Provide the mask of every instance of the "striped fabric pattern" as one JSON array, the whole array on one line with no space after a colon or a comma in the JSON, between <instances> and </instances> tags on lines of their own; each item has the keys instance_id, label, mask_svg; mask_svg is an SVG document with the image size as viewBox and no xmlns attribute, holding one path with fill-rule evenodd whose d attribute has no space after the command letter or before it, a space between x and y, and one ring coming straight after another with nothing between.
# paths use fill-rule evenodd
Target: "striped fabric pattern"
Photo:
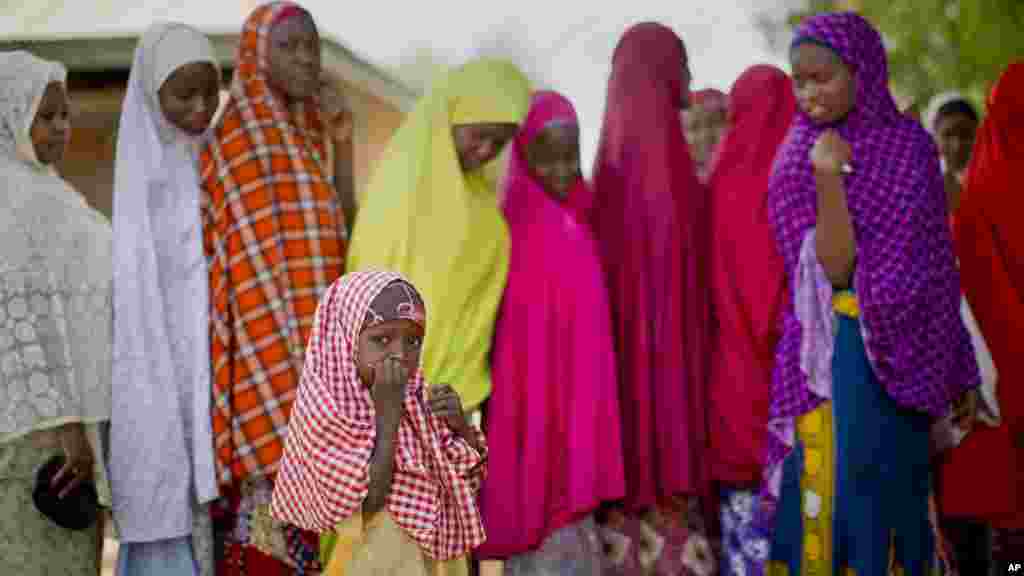
<instances>
[{"instance_id":1,"label":"striped fabric pattern","mask_svg":"<svg viewBox=\"0 0 1024 576\"><path fill-rule=\"evenodd\" d=\"M202 206L206 254L210 262L211 314L211 358L214 383L212 416L219 481L225 486L252 477L272 477L282 453L289 415L301 375L303 351L311 330L318 299L343 271L345 247L344 221L336 195L323 169L324 133L315 98L288 107L270 88L266 75L270 30L283 11L296 9L292 3L270 3L254 11L243 28L236 72L222 119L201 152Z\"/></svg>"}]
</instances>

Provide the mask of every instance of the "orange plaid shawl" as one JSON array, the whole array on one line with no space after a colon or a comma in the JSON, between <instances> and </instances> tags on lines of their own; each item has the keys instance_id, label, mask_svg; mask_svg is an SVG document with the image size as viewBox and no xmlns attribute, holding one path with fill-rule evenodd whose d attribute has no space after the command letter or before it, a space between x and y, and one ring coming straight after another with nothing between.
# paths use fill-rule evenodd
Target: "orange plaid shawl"
<instances>
[{"instance_id":1,"label":"orange plaid shawl","mask_svg":"<svg viewBox=\"0 0 1024 576\"><path fill-rule=\"evenodd\" d=\"M211 355L213 378L213 426L219 481L226 486L247 478L273 476L282 453L288 420L302 371L303 356L319 298L344 269L344 220L334 191L323 171L324 135L315 98L288 108L269 86L265 75L270 31L283 10L296 10L294 3L278 2L258 7L244 24L235 76L223 116L201 152L202 206L206 254L210 261Z\"/></svg>"}]
</instances>

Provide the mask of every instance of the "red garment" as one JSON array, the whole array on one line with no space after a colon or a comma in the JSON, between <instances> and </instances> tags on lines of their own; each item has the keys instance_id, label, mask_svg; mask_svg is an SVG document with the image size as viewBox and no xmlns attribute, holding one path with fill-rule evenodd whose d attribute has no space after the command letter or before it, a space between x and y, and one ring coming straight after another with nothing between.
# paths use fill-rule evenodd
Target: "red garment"
<instances>
[{"instance_id":1,"label":"red garment","mask_svg":"<svg viewBox=\"0 0 1024 576\"><path fill-rule=\"evenodd\" d=\"M358 340L372 302L389 284L406 281L395 273L382 271L351 272L332 284L319 303L306 353L306 360L273 493L271 512L275 518L303 529L322 533L334 530L341 522L359 512L369 490L370 465L376 439L375 410L369 390L359 378L356 361ZM391 488L384 504L397 525L432 559L447 560L464 556L485 540L484 529L475 500L484 471L485 454L480 454L429 409L427 385L420 370L406 387L403 416L398 428ZM484 450L485 442L481 435L479 446Z\"/></svg>"},{"instance_id":2,"label":"red garment","mask_svg":"<svg viewBox=\"0 0 1024 576\"><path fill-rule=\"evenodd\" d=\"M1020 223L1024 208L1024 194L1014 172L1024 165L1024 62L1013 64L1005 71L990 95L987 116L978 133L962 202L957 217L957 240L964 291L992 354L998 373L997 393L1002 419L1001 425L995 428L977 425L960 446L946 455L941 470L941 504L944 515L981 519L1003 529L1024 529L1024 339L1021 332L1024 321L1024 228Z\"/></svg>"},{"instance_id":3,"label":"red garment","mask_svg":"<svg viewBox=\"0 0 1024 576\"><path fill-rule=\"evenodd\" d=\"M711 286L715 331L712 338L711 371L708 393L709 413L709 455L713 480L734 485L756 485L761 476L775 347L780 337L779 317L787 296L785 272L766 209L768 182L775 154L786 135L797 106L790 79L778 68L760 64L749 69L736 80L730 95L729 131L723 140L720 158L710 181L712 212Z\"/></svg>"},{"instance_id":4,"label":"red garment","mask_svg":"<svg viewBox=\"0 0 1024 576\"><path fill-rule=\"evenodd\" d=\"M708 352L707 210L704 187L697 182L678 114L686 97L682 78L687 56L682 42L671 29L656 23L642 23L629 28L615 50L598 153L594 165L593 225L608 285L613 331L618 359L628 508L640 509L677 494L699 494L704 487L705 393Z\"/></svg>"},{"instance_id":5,"label":"red garment","mask_svg":"<svg viewBox=\"0 0 1024 576\"><path fill-rule=\"evenodd\" d=\"M221 500L211 507L216 538L221 549L217 556L214 573L218 576L291 576L298 574L313 576L319 575L323 568L319 560L320 543L318 534L288 526L278 532L287 544L287 559L271 555L258 547L253 536L255 520L248 507L252 502L245 504L240 490L233 487L224 488Z\"/></svg>"}]
</instances>

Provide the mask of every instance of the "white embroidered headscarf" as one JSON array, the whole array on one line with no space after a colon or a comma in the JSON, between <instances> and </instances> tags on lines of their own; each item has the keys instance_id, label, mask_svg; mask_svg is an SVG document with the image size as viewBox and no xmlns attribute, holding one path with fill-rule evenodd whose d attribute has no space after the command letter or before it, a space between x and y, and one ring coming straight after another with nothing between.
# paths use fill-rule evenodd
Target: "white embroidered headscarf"
<instances>
[{"instance_id":1,"label":"white embroidered headscarf","mask_svg":"<svg viewBox=\"0 0 1024 576\"><path fill-rule=\"evenodd\" d=\"M16 440L36 431L50 429L71 422L97 424L110 418L111 302L111 230L105 218L97 212L50 167L41 164L34 153L29 132L47 85L65 82L65 67L21 51L0 53L0 443Z\"/></svg>"},{"instance_id":2,"label":"white embroidered headscarf","mask_svg":"<svg viewBox=\"0 0 1024 576\"><path fill-rule=\"evenodd\" d=\"M195 29L178 23L157 23L144 32L136 51L120 118L115 169L114 202L114 403L111 428L110 473L114 496L114 515L121 537L130 541L150 541L187 535L192 527L191 500L194 496L201 504L217 499L210 411L211 391L208 328L208 271L202 245L196 147L202 138L190 136L170 124L159 105L159 89L177 69L189 63L206 62L217 65L211 42Z\"/></svg>"}]
</instances>

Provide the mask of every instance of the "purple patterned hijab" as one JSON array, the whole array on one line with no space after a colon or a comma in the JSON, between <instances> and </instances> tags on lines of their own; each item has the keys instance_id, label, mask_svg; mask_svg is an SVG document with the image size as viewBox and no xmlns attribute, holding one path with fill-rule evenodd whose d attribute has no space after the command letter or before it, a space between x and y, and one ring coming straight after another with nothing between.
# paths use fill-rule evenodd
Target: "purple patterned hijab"
<instances>
[{"instance_id":1,"label":"purple patterned hijab","mask_svg":"<svg viewBox=\"0 0 1024 576\"><path fill-rule=\"evenodd\" d=\"M948 410L953 399L980 382L968 334L959 315L960 286L951 237L946 218L946 204L937 151L930 137L918 123L900 113L888 89L887 60L880 35L861 16L850 12L822 14L805 20L797 29L794 44L809 41L832 48L851 70L856 84L855 107L848 116L833 126L815 125L801 110L776 158L769 184L769 212L792 291L802 243L816 221L816 189L808 152L824 129L834 128L851 144L854 173L844 177L857 247L857 261L852 283L859 300L861 326L875 373L887 392L899 405L939 416ZM782 461L793 445L793 418L810 411L826 399L808 388L807 374L801 369L801 326L791 303L784 316L783 337L778 347L771 394L769 442L765 473L765 513L773 517Z\"/></svg>"}]
</instances>

